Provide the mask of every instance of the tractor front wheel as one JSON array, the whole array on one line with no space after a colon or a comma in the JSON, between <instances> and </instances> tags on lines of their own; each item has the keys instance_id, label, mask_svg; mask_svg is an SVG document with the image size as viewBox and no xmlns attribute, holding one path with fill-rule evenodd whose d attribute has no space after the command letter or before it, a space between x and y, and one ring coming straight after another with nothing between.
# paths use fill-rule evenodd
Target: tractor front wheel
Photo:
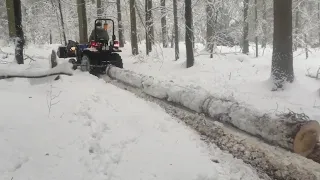
<instances>
[{"instance_id":1,"label":"tractor front wheel","mask_svg":"<svg viewBox=\"0 0 320 180\"><path fill-rule=\"evenodd\" d=\"M90 72L91 70L90 63L90 59L87 55L83 55L82 59L81 60L81 69L80 67L81 71L85 72L88 71Z\"/></svg>"}]
</instances>

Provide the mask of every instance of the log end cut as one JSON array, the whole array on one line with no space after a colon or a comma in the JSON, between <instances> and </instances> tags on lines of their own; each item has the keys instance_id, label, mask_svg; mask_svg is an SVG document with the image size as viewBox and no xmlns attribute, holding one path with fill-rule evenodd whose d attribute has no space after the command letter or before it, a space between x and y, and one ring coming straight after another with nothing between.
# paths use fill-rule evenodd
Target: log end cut
<instances>
[{"instance_id":1,"label":"log end cut","mask_svg":"<svg viewBox=\"0 0 320 180\"><path fill-rule=\"evenodd\" d=\"M300 129L296 135L294 139L293 148L294 152L301 155L305 157L312 153L316 145L319 141L320 131L320 126L318 122L316 121L309 121L302 125Z\"/></svg>"}]
</instances>

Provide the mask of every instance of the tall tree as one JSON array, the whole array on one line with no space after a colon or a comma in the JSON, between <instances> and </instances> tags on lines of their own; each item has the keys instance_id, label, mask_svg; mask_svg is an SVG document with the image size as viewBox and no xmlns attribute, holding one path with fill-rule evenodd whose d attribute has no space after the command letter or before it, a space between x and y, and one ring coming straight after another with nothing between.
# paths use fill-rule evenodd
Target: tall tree
<instances>
[{"instance_id":1,"label":"tall tree","mask_svg":"<svg viewBox=\"0 0 320 180\"><path fill-rule=\"evenodd\" d=\"M84 43L88 42L87 25L86 7L86 5L85 0L77 0L77 9L78 15L79 29L80 43Z\"/></svg>"},{"instance_id":2,"label":"tall tree","mask_svg":"<svg viewBox=\"0 0 320 180\"><path fill-rule=\"evenodd\" d=\"M206 25L206 37L207 47L206 45L207 50L211 50L213 47L214 29L214 11L213 13L214 8L213 4L213 0L207 0L206 9L206 18L207 16Z\"/></svg>"},{"instance_id":3,"label":"tall tree","mask_svg":"<svg viewBox=\"0 0 320 180\"><path fill-rule=\"evenodd\" d=\"M166 48L168 47L168 35L166 21L167 10L166 9L166 1L164 0L160 0L161 6L161 19L162 35L163 47Z\"/></svg>"},{"instance_id":4,"label":"tall tree","mask_svg":"<svg viewBox=\"0 0 320 180\"><path fill-rule=\"evenodd\" d=\"M152 0L145 0L145 4L146 24L146 54L148 55L152 50L153 32L152 34L153 29L152 28L153 24L152 15Z\"/></svg>"},{"instance_id":5,"label":"tall tree","mask_svg":"<svg viewBox=\"0 0 320 180\"><path fill-rule=\"evenodd\" d=\"M174 22L174 33L175 49L175 60L178 60L179 58L179 33L178 22L177 7L177 0L173 0L173 6Z\"/></svg>"},{"instance_id":6,"label":"tall tree","mask_svg":"<svg viewBox=\"0 0 320 180\"><path fill-rule=\"evenodd\" d=\"M194 39L193 31L193 27L192 10L192 0L185 0L185 21L186 35L185 37L187 57L187 68L191 67L194 65L194 61L193 44L193 37Z\"/></svg>"},{"instance_id":7,"label":"tall tree","mask_svg":"<svg viewBox=\"0 0 320 180\"><path fill-rule=\"evenodd\" d=\"M96 2L97 8L97 16L98 18L102 18L103 13L103 9L101 0L97 0L97 4Z\"/></svg>"},{"instance_id":8,"label":"tall tree","mask_svg":"<svg viewBox=\"0 0 320 180\"><path fill-rule=\"evenodd\" d=\"M10 38L14 38L16 35L15 24L14 7L14 1L12 0L6 0L7 17L8 21L9 35Z\"/></svg>"},{"instance_id":9,"label":"tall tree","mask_svg":"<svg viewBox=\"0 0 320 180\"><path fill-rule=\"evenodd\" d=\"M299 9L296 9L295 18L295 37L294 50L296 51L298 47L300 47L301 46L299 42L300 25L300 16Z\"/></svg>"},{"instance_id":10,"label":"tall tree","mask_svg":"<svg viewBox=\"0 0 320 180\"><path fill-rule=\"evenodd\" d=\"M58 0L58 5L60 14L60 18L62 29L63 37L65 44L66 45L67 45L67 41L66 36L64 25L64 20L62 10L61 4L61 0Z\"/></svg>"},{"instance_id":11,"label":"tall tree","mask_svg":"<svg viewBox=\"0 0 320 180\"><path fill-rule=\"evenodd\" d=\"M266 48L267 40L267 9L266 0L262 0L263 11L262 12L263 16L262 14L263 22L262 26L263 30L262 46L262 48Z\"/></svg>"},{"instance_id":12,"label":"tall tree","mask_svg":"<svg viewBox=\"0 0 320 180\"><path fill-rule=\"evenodd\" d=\"M318 9L317 8L318 11L317 16L319 24L320 22L320 2L317 3ZM318 43L320 47L320 30L318 27Z\"/></svg>"},{"instance_id":13,"label":"tall tree","mask_svg":"<svg viewBox=\"0 0 320 180\"><path fill-rule=\"evenodd\" d=\"M16 38L15 47L15 58L18 64L24 64L23 54L24 42L24 36L22 24L21 6L21 1L19 0L13 0L14 13L15 21Z\"/></svg>"},{"instance_id":14,"label":"tall tree","mask_svg":"<svg viewBox=\"0 0 320 180\"><path fill-rule=\"evenodd\" d=\"M248 38L249 30L248 15L249 5L249 0L244 0L244 11L243 16L244 14L244 19L243 36L243 44L242 53L244 54L248 54L249 52L249 42Z\"/></svg>"},{"instance_id":15,"label":"tall tree","mask_svg":"<svg viewBox=\"0 0 320 180\"><path fill-rule=\"evenodd\" d=\"M274 90L278 89L283 87L284 83L289 82L293 82L294 80L293 62L292 41L292 0L274 0L274 23L273 46L272 63L271 72L271 76L273 80L275 86Z\"/></svg>"},{"instance_id":16,"label":"tall tree","mask_svg":"<svg viewBox=\"0 0 320 180\"><path fill-rule=\"evenodd\" d=\"M118 23L118 27L119 39L120 47L124 47L124 37L123 28L122 19L121 4L120 0L117 0L117 7Z\"/></svg>"},{"instance_id":17,"label":"tall tree","mask_svg":"<svg viewBox=\"0 0 320 180\"><path fill-rule=\"evenodd\" d=\"M255 39L256 57L260 56L259 55L259 51L258 42L259 44L258 37L258 31L257 33L258 29L258 7L257 0L255 0Z\"/></svg>"},{"instance_id":18,"label":"tall tree","mask_svg":"<svg viewBox=\"0 0 320 180\"><path fill-rule=\"evenodd\" d=\"M136 11L135 6L136 0L130 0L130 15L131 31L131 42L132 54L134 55L138 55L139 53L138 46L137 35L136 18Z\"/></svg>"}]
</instances>

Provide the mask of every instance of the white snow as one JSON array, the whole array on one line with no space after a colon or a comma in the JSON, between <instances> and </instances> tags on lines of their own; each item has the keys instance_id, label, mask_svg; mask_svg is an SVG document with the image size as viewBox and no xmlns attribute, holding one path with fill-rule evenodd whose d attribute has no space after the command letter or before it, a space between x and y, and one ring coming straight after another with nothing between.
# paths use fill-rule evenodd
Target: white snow
<instances>
[{"instance_id":1,"label":"white snow","mask_svg":"<svg viewBox=\"0 0 320 180\"><path fill-rule=\"evenodd\" d=\"M57 82L50 79L31 80L24 79L0 80L0 169L0 179L23 180L27 179L38 180L79 180L102 180L106 179L127 180L150 180L154 179L165 180L183 179L188 180L241 180L255 180L259 179L256 173L251 167L223 152L214 146L208 147L195 132L168 115L156 104L142 100L127 92L85 73L76 71L73 76L62 76ZM28 65L30 69L48 69L48 55L55 46L29 47L25 52L37 61L20 66L24 68ZM1 72L5 74L5 69L16 66L12 61L13 57L10 55L1 61L7 61L9 64L0 64ZM10 46L1 49L6 52L10 52Z\"/></svg>"}]
</instances>

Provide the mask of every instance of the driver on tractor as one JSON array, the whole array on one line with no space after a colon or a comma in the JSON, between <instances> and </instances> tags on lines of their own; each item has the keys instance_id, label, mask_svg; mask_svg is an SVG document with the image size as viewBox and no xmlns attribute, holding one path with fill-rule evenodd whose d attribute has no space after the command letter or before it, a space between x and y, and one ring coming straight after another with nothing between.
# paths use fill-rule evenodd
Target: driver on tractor
<instances>
[{"instance_id":1,"label":"driver on tractor","mask_svg":"<svg viewBox=\"0 0 320 180\"><path fill-rule=\"evenodd\" d=\"M97 40L98 40L102 39L107 41L108 43L109 41L109 36L107 31L108 27L108 24L106 23L104 23L104 27L102 29L102 24L101 22L97 22L96 25L97 26L96 30L97 36ZM95 29L93 29L89 38L89 41L91 41L95 40Z\"/></svg>"}]
</instances>

